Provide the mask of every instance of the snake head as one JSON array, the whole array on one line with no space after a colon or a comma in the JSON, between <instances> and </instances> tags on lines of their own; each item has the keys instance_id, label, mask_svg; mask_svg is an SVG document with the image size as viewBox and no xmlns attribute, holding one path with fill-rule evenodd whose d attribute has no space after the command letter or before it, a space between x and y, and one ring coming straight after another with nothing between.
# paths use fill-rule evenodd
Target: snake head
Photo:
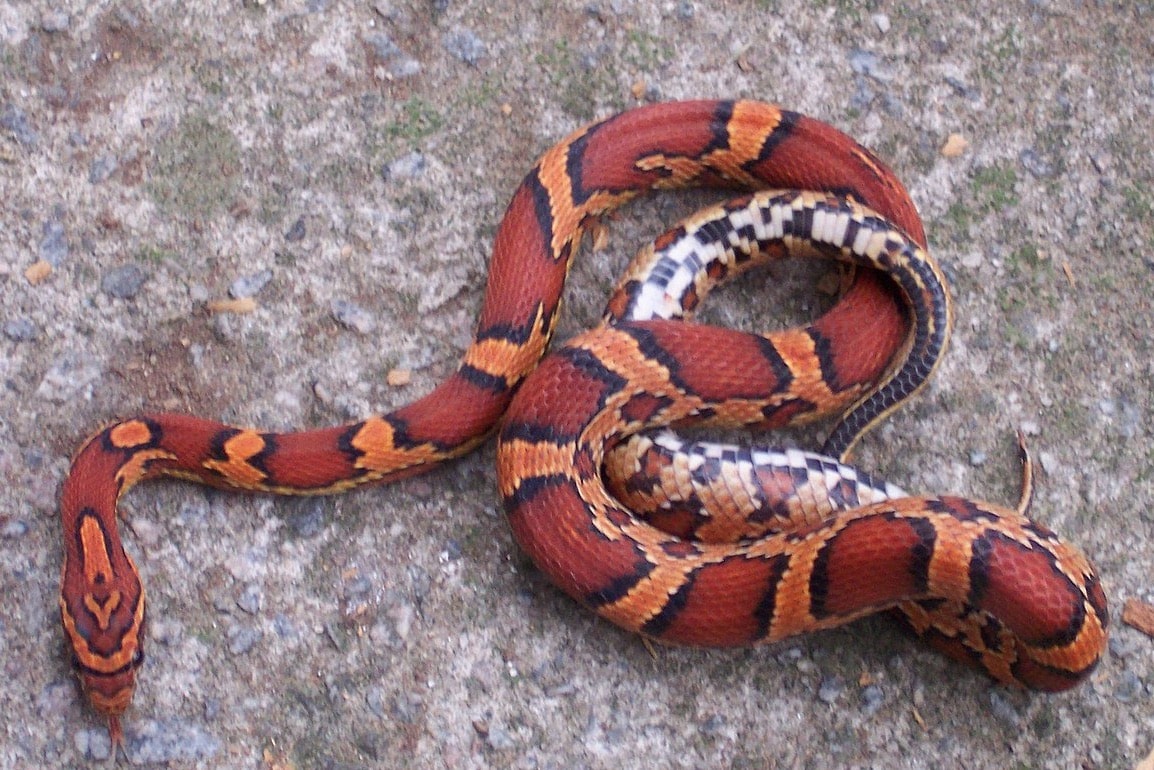
<instances>
[{"instance_id":1,"label":"snake head","mask_svg":"<svg viewBox=\"0 0 1154 770\"><path fill-rule=\"evenodd\" d=\"M81 684L95 710L115 720L128 708L134 693L136 670L144 661L143 645L146 623L144 591L135 565L117 541L115 547L101 535L107 534L95 517L87 517L81 520L78 553L66 555L59 607L65 634Z\"/></svg>"}]
</instances>

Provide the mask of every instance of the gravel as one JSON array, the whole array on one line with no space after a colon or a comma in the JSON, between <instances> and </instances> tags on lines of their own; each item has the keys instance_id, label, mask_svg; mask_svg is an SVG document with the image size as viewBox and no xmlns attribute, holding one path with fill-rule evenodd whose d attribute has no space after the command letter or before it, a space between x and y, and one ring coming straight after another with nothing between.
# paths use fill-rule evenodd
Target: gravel
<instances>
[{"instance_id":1,"label":"gravel","mask_svg":"<svg viewBox=\"0 0 1154 770\"><path fill-rule=\"evenodd\" d=\"M11 134L19 143L28 147L36 145L39 140L39 134L33 127L24 110L14 104L9 103L0 107L0 127Z\"/></svg>"},{"instance_id":2,"label":"gravel","mask_svg":"<svg viewBox=\"0 0 1154 770\"><path fill-rule=\"evenodd\" d=\"M138 295L148 278L148 273L138 265L129 263L112 269L105 274L101 282L101 289L105 294L118 299L133 299Z\"/></svg>"},{"instance_id":3,"label":"gravel","mask_svg":"<svg viewBox=\"0 0 1154 770\"><path fill-rule=\"evenodd\" d=\"M239 277L230 284L228 292L231 297L235 299L254 297L269 284L273 277L273 270L265 269L258 272Z\"/></svg>"},{"instance_id":4,"label":"gravel","mask_svg":"<svg viewBox=\"0 0 1154 770\"><path fill-rule=\"evenodd\" d=\"M954 493L1014 503L1013 430L1025 426L1042 465L1034 514L1083 549L1100 570L1115 616L1124 598L1150 596L1154 355L1149 289L1154 270L1154 161L1148 141L1154 94L1149 11L1137 4L926 4L900 12L888 5L605 1L553 6L408 0L191 3L0 3L0 590L12 600L0 623L2 767L77 767L109 758L104 722L85 704L61 645L56 607L62 543L54 500L74 450L98 427L125 415L170 410L266 429L331 426L418 399L453 371L474 327L494 232L512 192L542 150L589 120L653 99L755 95L819 117L853 134L896 168L923 213L932 246L951 278L957 319L952 348L932 386L857 447L856 463L917 493ZM124 723L137 766L212 767L1007 767L1133 768L1152 751L1154 642L1116 622L1110 654L1084 687L1052 697L1005 691L875 620L757 650L648 649L550 588L514 544L498 505L492 444L423 477L337 496L303 500L266 499L172 483L147 483L121 500L121 531L149 591L150 642L136 700ZM716 194L659 197L606 220L606 250L577 258L562 311L560 339L595 323L609 286L632 250ZM794 323L797 298L779 288L789 265L749 276L708 306L754 330ZM205 309L226 294L261 298L247 313ZM954 158L939 153L951 133L968 143ZM388 384L395 369L408 370L408 385ZM807 446L814 432L782 436Z\"/></svg>"},{"instance_id":5,"label":"gravel","mask_svg":"<svg viewBox=\"0 0 1154 770\"><path fill-rule=\"evenodd\" d=\"M372 313L368 310L352 302L341 299L334 299L330 304L332 315L335 320L342 325L360 334L369 334L376 328L376 321Z\"/></svg>"},{"instance_id":6,"label":"gravel","mask_svg":"<svg viewBox=\"0 0 1154 770\"><path fill-rule=\"evenodd\" d=\"M106 155L101 155L93 160L89 167L88 178L89 182L93 184L100 184L106 181L115 173L119 166L119 162L114 156Z\"/></svg>"},{"instance_id":7,"label":"gravel","mask_svg":"<svg viewBox=\"0 0 1154 770\"><path fill-rule=\"evenodd\" d=\"M39 330L36 324L30 319L26 317L19 317L4 322L3 329L4 335L14 342L29 342L35 340L39 334Z\"/></svg>"},{"instance_id":8,"label":"gravel","mask_svg":"<svg viewBox=\"0 0 1154 770\"><path fill-rule=\"evenodd\" d=\"M487 53L487 46L472 30L465 28L456 28L445 33L442 38L442 42L448 52L461 61L472 66L477 66Z\"/></svg>"},{"instance_id":9,"label":"gravel","mask_svg":"<svg viewBox=\"0 0 1154 770\"><path fill-rule=\"evenodd\" d=\"M59 221L51 220L44 223L42 229L42 235L38 250L40 258L55 267L61 267L68 255L69 250L64 223Z\"/></svg>"}]
</instances>

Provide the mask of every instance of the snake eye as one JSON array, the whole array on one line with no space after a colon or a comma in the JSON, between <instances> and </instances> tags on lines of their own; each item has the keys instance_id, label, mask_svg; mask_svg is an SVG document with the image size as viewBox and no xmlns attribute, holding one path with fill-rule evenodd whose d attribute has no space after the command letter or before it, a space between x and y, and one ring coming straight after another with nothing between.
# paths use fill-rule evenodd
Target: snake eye
<instances>
[{"instance_id":1,"label":"snake eye","mask_svg":"<svg viewBox=\"0 0 1154 770\"><path fill-rule=\"evenodd\" d=\"M144 652L142 648L138 648L135 652L132 659L131 666L134 668L138 667L144 662L145 656Z\"/></svg>"}]
</instances>

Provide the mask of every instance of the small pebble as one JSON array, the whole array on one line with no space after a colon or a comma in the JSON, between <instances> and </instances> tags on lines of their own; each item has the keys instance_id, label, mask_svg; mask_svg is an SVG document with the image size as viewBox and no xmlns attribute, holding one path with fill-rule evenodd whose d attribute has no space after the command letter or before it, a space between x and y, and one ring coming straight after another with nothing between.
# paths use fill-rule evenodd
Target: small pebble
<instances>
[{"instance_id":1,"label":"small pebble","mask_svg":"<svg viewBox=\"0 0 1154 770\"><path fill-rule=\"evenodd\" d=\"M192 764L206 761L221 751L221 744L219 740L200 727L186 720L161 721L135 719L130 732L127 749L133 765L159 766L177 763Z\"/></svg>"},{"instance_id":2,"label":"small pebble","mask_svg":"<svg viewBox=\"0 0 1154 770\"><path fill-rule=\"evenodd\" d=\"M1121 633L1115 632L1110 634L1108 642L1110 654L1115 657L1124 658L1134 653L1138 650L1137 635L1133 633Z\"/></svg>"},{"instance_id":3,"label":"small pebble","mask_svg":"<svg viewBox=\"0 0 1154 770\"><path fill-rule=\"evenodd\" d=\"M851 69L854 73L866 76L882 83L893 81L894 75L877 54L861 48L853 48L848 56Z\"/></svg>"},{"instance_id":4,"label":"small pebble","mask_svg":"<svg viewBox=\"0 0 1154 770\"><path fill-rule=\"evenodd\" d=\"M411 629L415 611L412 605L407 603L401 603L391 608L386 612L389 618L393 623L395 633L400 642L404 642L409 636Z\"/></svg>"},{"instance_id":5,"label":"small pebble","mask_svg":"<svg viewBox=\"0 0 1154 770\"><path fill-rule=\"evenodd\" d=\"M185 627L180 621L170 618L149 618L148 632L150 640L166 646L174 646L182 642L186 636Z\"/></svg>"},{"instance_id":6,"label":"small pebble","mask_svg":"<svg viewBox=\"0 0 1154 770\"><path fill-rule=\"evenodd\" d=\"M26 146L34 146L38 141L39 135L31 126L26 113L14 104L7 103L0 112L0 128L10 132L19 143Z\"/></svg>"},{"instance_id":7,"label":"small pebble","mask_svg":"<svg viewBox=\"0 0 1154 770\"><path fill-rule=\"evenodd\" d=\"M115 20L124 28L135 30L139 30L142 26L142 20L138 13L123 7L118 7L114 14Z\"/></svg>"},{"instance_id":8,"label":"small pebble","mask_svg":"<svg viewBox=\"0 0 1154 770\"><path fill-rule=\"evenodd\" d=\"M42 237L38 249L40 258L54 267L59 267L64 261L68 254L68 245L64 226L60 221L52 220L44 223L42 230Z\"/></svg>"},{"instance_id":9,"label":"small pebble","mask_svg":"<svg viewBox=\"0 0 1154 770\"><path fill-rule=\"evenodd\" d=\"M29 448L23 452L23 460L28 469L35 472L44 467L48 459L44 452L36 448Z\"/></svg>"},{"instance_id":10,"label":"small pebble","mask_svg":"<svg viewBox=\"0 0 1154 770\"><path fill-rule=\"evenodd\" d=\"M1020 724L1022 719L1018 711L1006 698L1002 693L995 689L989 691L989 699L991 710L996 718L1010 726L1016 726Z\"/></svg>"},{"instance_id":11,"label":"small pebble","mask_svg":"<svg viewBox=\"0 0 1154 770\"><path fill-rule=\"evenodd\" d=\"M727 722L724 716L720 714L713 714L706 719L701 725L701 731L707 734L717 734L726 728Z\"/></svg>"},{"instance_id":12,"label":"small pebble","mask_svg":"<svg viewBox=\"0 0 1154 770\"><path fill-rule=\"evenodd\" d=\"M36 390L36 397L55 403L63 403L85 398L86 391L103 375L99 361L88 357L76 350L64 354L53 363L45 373Z\"/></svg>"},{"instance_id":13,"label":"small pebble","mask_svg":"<svg viewBox=\"0 0 1154 770\"><path fill-rule=\"evenodd\" d=\"M379 718L384 718L386 714L385 707L385 689L379 685L371 685L366 692L366 703L373 714Z\"/></svg>"},{"instance_id":14,"label":"small pebble","mask_svg":"<svg viewBox=\"0 0 1154 770\"><path fill-rule=\"evenodd\" d=\"M818 694L818 698L825 703L831 705L837 701L840 697L845 688L844 680L839 676L835 675L823 678L819 687Z\"/></svg>"},{"instance_id":15,"label":"small pebble","mask_svg":"<svg viewBox=\"0 0 1154 770\"><path fill-rule=\"evenodd\" d=\"M204 526L210 512L210 507L207 498L202 496L197 496L181 504L176 520L180 526L185 527Z\"/></svg>"},{"instance_id":16,"label":"small pebble","mask_svg":"<svg viewBox=\"0 0 1154 770\"><path fill-rule=\"evenodd\" d=\"M795 647L790 647L778 654L780 659L787 661L796 661L802 658L804 654L800 647L793 646Z\"/></svg>"},{"instance_id":17,"label":"small pebble","mask_svg":"<svg viewBox=\"0 0 1154 770\"><path fill-rule=\"evenodd\" d=\"M211 697L206 699L203 710L206 721L213 721L218 718L222 710L222 705L220 699Z\"/></svg>"},{"instance_id":18,"label":"small pebble","mask_svg":"<svg viewBox=\"0 0 1154 770\"><path fill-rule=\"evenodd\" d=\"M1136 403L1126 398L1119 398L1116 403L1117 409L1114 432L1120 438L1127 440L1133 440L1142 424L1142 412Z\"/></svg>"},{"instance_id":19,"label":"small pebble","mask_svg":"<svg viewBox=\"0 0 1154 770\"><path fill-rule=\"evenodd\" d=\"M486 44L473 32L466 28L461 27L446 33L442 38L442 43L450 54L461 61L474 66L487 54Z\"/></svg>"},{"instance_id":20,"label":"small pebble","mask_svg":"<svg viewBox=\"0 0 1154 770\"><path fill-rule=\"evenodd\" d=\"M1144 694L1144 686L1140 677L1133 671L1126 670L1122 672L1119 683L1114 692L1115 699L1122 703L1129 703Z\"/></svg>"},{"instance_id":21,"label":"small pebble","mask_svg":"<svg viewBox=\"0 0 1154 770\"><path fill-rule=\"evenodd\" d=\"M111 742L107 729L101 727L84 729L76 731L73 736L73 744L78 754L88 759L98 761L107 761L111 756Z\"/></svg>"},{"instance_id":22,"label":"small pebble","mask_svg":"<svg viewBox=\"0 0 1154 770\"><path fill-rule=\"evenodd\" d=\"M407 56L401 48L385 33L376 32L365 36L364 41L372 48L375 55L388 66L388 75L393 78L402 78L417 74L421 69L419 62Z\"/></svg>"},{"instance_id":23,"label":"small pebble","mask_svg":"<svg viewBox=\"0 0 1154 770\"><path fill-rule=\"evenodd\" d=\"M375 649L382 649L386 647L394 649L403 649L404 643L397 632L393 624L387 621L387 619L382 619L377 622L372 624L368 630L368 637Z\"/></svg>"},{"instance_id":24,"label":"small pebble","mask_svg":"<svg viewBox=\"0 0 1154 770\"><path fill-rule=\"evenodd\" d=\"M872 715L878 711L885 702L885 696L884 692L880 686L871 684L865 687L861 692L860 698L863 712L867 715Z\"/></svg>"},{"instance_id":25,"label":"small pebble","mask_svg":"<svg viewBox=\"0 0 1154 770\"><path fill-rule=\"evenodd\" d=\"M383 762L390 754L391 748L388 736L381 733L359 733L355 738L354 743L359 751L375 762ZM333 767L340 767L340 765L333 765Z\"/></svg>"},{"instance_id":26,"label":"small pebble","mask_svg":"<svg viewBox=\"0 0 1154 770\"><path fill-rule=\"evenodd\" d=\"M369 44L373 51L379 58L387 60L402 54L401 50L386 33L377 32L364 36L364 41Z\"/></svg>"},{"instance_id":27,"label":"small pebble","mask_svg":"<svg viewBox=\"0 0 1154 770\"><path fill-rule=\"evenodd\" d=\"M369 334L375 327L375 320L370 312L351 302L345 300L335 299L330 304L332 314L335 320L342 325L360 334Z\"/></svg>"},{"instance_id":28,"label":"small pebble","mask_svg":"<svg viewBox=\"0 0 1154 770\"><path fill-rule=\"evenodd\" d=\"M871 19L878 30L883 34L887 33L891 27L891 22L889 16L884 13L876 13L871 16Z\"/></svg>"},{"instance_id":29,"label":"small pebble","mask_svg":"<svg viewBox=\"0 0 1154 770\"><path fill-rule=\"evenodd\" d=\"M247 653L261 640L263 633L259 628L239 625L234 625L227 631L228 649L234 656Z\"/></svg>"},{"instance_id":30,"label":"small pebble","mask_svg":"<svg viewBox=\"0 0 1154 770\"><path fill-rule=\"evenodd\" d=\"M490 747L495 750L502 751L510 750L516 747L516 743L512 735L506 730L500 726L492 725L489 728L486 740Z\"/></svg>"},{"instance_id":31,"label":"small pebble","mask_svg":"<svg viewBox=\"0 0 1154 770\"><path fill-rule=\"evenodd\" d=\"M253 297L258 293L271 281L273 274L272 269L264 269L259 272L239 277L231 283L228 292L233 299L240 299Z\"/></svg>"},{"instance_id":32,"label":"small pebble","mask_svg":"<svg viewBox=\"0 0 1154 770\"><path fill-rule=\"evenodd\" d=\"M980 267L984 260L984 255L979 251L968 251L961 257L960 262L966 269L974 270Z\"/></svg>"},{"instance_id":33,"label":"small pebble","mask_svg":"<svg viewBox=\"0 0 1154 770\"><path fill-rule=\"evenodd\" d=\"M92 161L89 168L88 179L91 184L98 184L107 180L118 168L118 161L114 156L106 155L102 155Z\"/></svg>"},{"instance_id":34,"label":"small pebble","mask_svg":"<svg viewBox=\"0 0 1154 770\"><path fill-rule=\"evenodd\" d=\"M299 636L297 629L292 620L283 614L277 614L273 619L272 624L274 632L282 639L291 640L296 640Z\"/></svg>"},{"instance_id":35,"label":"small pebble","mask_svg":"<svg viewBox=\"0 0 1154 770\"><path fill-rule=\"evenodd\" d=\"M884 93L882 96L882 106L887 115L898 118L903 117L905 109L899 98L892 93Z\"/></svg>"},{"instance_id":36,"label":"small pebble","mask_svg":"<svg viewBox=\"0 0 1154 770\"><path fill-rule=\"evenodd\" d=\"M292 243L301 241L305 238L307 231L305 218L301 215L284 235L286 241Z\"/></svg>"},{"instance_id":37,"label":"small pebble","mask_svg":"<svg viewBox=\"0 0 1154 770\"><path fill-rule=\"evenodd\" d=\"M1035 178L1044 179L1053 177L1055 172L1054 165L1050 162L1044 159L1037 151L1032 148L1024 148L1019 154L1019 160L1025 169Z\"/></svg>"},{"instance_id":38,"label":"small pebble","mask_svg":"<svg viewBox=\"0 0 1154 770\"><path fill-rule=\"evenodd\" d=\"M417 693L408 693L404 695L399 695L394 699L392 709L392 716L400 722L404 724L415 724L423 711L423 700Z\"/></svg>"},{"instance_id":39,"label":"small pebble","mask_svg":"<svg viewBox=\"0 0 1154 770\"><path fill-rule=\"evenodd\" d=\"M391 67L391 73L394 78L398 79L410 77L419 74L422 70L421 64L416 60L408 57L404 57L395 61Z\"/></svg>"},{"instance_id":40,"label":"small pebble","mask_svg":"<svg viewBox=\"0 0 1154 770\"><path fill-rule=\"evenodd\" d=\"M57 9L43 12L41 16L41 28L44 32L51 33L58 33L67 31L70 24L70 17L68 13L62 10Z\"/></svg>"},{"instance_id":41,"label":"small pebble","mask_svg":"<svg viewBox=\"0 0 1154 770\"><path fill-rule=\"evenodd\" d=\"M976 98L977 94L968 84L958 78L950 76L946 76L943 81L952 88L957 95L970 99Z\"/></svg>"},{"instance_id":42,"label":"small pebble","mask_svg":"<svg viewBox=\"0 0 1154 770\"><path fill-rule=\"evenodd\" d=\"M456 561L462 557L462 551L460 543L454 539L449 539L446 543L440 555L441 561Z\"/></svg>"},{"instance_id":43,"label":"small pebble","mask_svg":"<svg viewBox=\"0 0 1154 770\"><path fill-rule=\"evenodd\" d=\"M387 182L397 179L409 179L418 177L424 172L428 164L424 154L414 151L392 161L382 167L381 176L383 181Z\"/></svg>"},{"instance_id":44,"label":"small pebble","mask_svg":"<svg viewBox=\"0 0 1154 770\"><path fill-rule=\"evenodd\" d=\"M35 323L25 317L21 317L6 321L3 327L3 332L6 337L15 342L26 342L34 340L38 337L39 331Z\"/></svg>"},{"instance_id":45,"label":"small pebble","mask_svg":"<svg viewBox=\"0 0 1154 770\"><path fill-rule=\"evenodd\" d=\"M373 582L367 577L359 574L343 586L343 594L347 602L364 602L373 589Z\"/></svg>"},{"instance_id":46,"label":"small pebble","mask_svg":"<svg viewBox=\"0 0 1154 770\"><path fill-rule=\"evenodd\" d=\"M258 584L252 583L248 583L244 588L236 601L238 607L250 615L254 615L258 613L263 605L263 592Z\"/></svg>"},{"instance_id":47,"label":"small pebble","mask_svg":"<svg viewBox=\"0 0 1154 770\"><path fill-rule=\"evenodd\" d=\"M315 498L307 498L298 501L287 517L287 523L292 532L298 537L305 538L313 538L322 532L325 524L325 504Z\"/></svg>"},{"instance_id":48,"label":"small pebble","mask_svg":"<svg viewBox=\"0 0 1154 770\"><path fill-rule=\"evenodd\" d=\"M3 539L12 540L20 538L27 534L30 525L23 519L14 519L5 523L0 529L0 535Z\"/></svg>"},{"instance_id":49,"label":"small pebble","mask_svg":"<svg viewBox=\"0 0 1154 770\"><path fill-rule=\"evenodd\" d=\"M223 596L218 595L213 597L212 603L215 610L220 613L225 614L231 614L233 603Z\"/></svg>"},{"instance_id":50,"label":"small pebble","mask_svg":"<svg viewBox=\"0 0 1154 770\"><path fill-rule=\"evenodd\" d=\"M855 80L855 89L853 94L850 99L850 107L859 111L865 111L872 103L875 97L875 94L868 84L866 78L858 76Z\"/></svg>"},{"instance_id":51,"label":"small pebble","mask_svg":"<svg viewBox=\"0 0 1154 770\"><path fill-rule=\"evenodd\" d=\"M601 48L593 51L589 51L585 53L580 57L579 62L582 69L586 71L591 72L599 68L601 64L604 52Z\"/></svg>"},{"instance_id":52,"label":"small pebble","mask_svg":"<svg viewBox=\"0 0 1154 770\"><path fill-rule=\"evenodd\" d=\"M969 454L969 463L974 467L980 467L986 463L988 459L988 456L986 452L982 450L971 450Z\"/></svg>"},{"instance_id":53,"label":"small pebble","mask_svg":"<svg viewBox=\"0 0 1154 770\"><path fill-rule=\"evenodd\" d=\"M147 273L135 263L130 263L114 268L106 273L101 282L101 290L110 296L120 299L132 299L137 295L148 277Z\"/></svg>"},{"instance_id":54,"label":"small pebble","mask_svg":"<svg viewBox=\"0 0 1154 770\"><path fill-rule=\"evenodd\" d=\"M419 602L428 596L432 583L430 576L424 569L414 564L410 564L406 570L410 583L410 588L413 599Z\"/></svg>"}]
</instances>

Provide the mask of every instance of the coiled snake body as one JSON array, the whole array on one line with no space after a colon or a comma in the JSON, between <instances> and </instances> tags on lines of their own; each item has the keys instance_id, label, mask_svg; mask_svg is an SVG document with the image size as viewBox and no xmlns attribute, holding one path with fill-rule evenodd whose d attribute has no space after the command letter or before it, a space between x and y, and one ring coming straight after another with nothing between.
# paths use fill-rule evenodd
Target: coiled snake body
<instances>
[{"instance_id":1,"label":"coiled snake body","mask_svg":"<svg viewBox=\"0 0 1154 770\"><path fill-rule=\"evenodd\" d=\"M1046 689L1064 689L1088 675L1102 652L1107 614L1104 597L1092 569L1078 553L1015 511L958 499L876 498L871 505L749 534L725 545L686 529L671 535L628 513L605 489L600 467L629 436L656 425L698 420L776 426L848 410L824 449L838 459L884 414L917 390L932 370L949 334L948 302L935 266L925 256L923 227L903 186L878 159L834 128L760 102L699 102L651 104L579 130L545 153L514 194L498 231L476 335L456 373L424 398L389 414L345 426L294 433L267 433L176 414L145 415L105 427L78 451L61 493L64 557L60 611L82 683L117 743L143 655L144 589L116 529L118 498L143 479L170 475L228 489L285 494L325 494L413 475L473 449L509 410L497 448L500 486L517 542L563 590L625 628L675 643L728 645L778 639L900 604L911 624L952 653L980 664L996 678ZM786 192L731 202L658 241L673 253L690 241L714 250L715 260L689 272L724 274L745 255L814 250L865 265L836 306L809 327L762 337L669 320L628 320L580 335L534 370L554 331L563 281L583 233L596 219L646 190L692 186L815 190L838 195ZM610 304L609 319L663 314L650 303L659 267L628 277ZM699 298L695 279L681 280L673 291L666 276L661 292L689 311ZM836 479L824 494L831 509L846 508L861 498ZM797 467L768 465L734 471L804 480ZM643 459L622 461L625 476L660 461L651 440ZM891 274L901 291L895 292L877 270Z\"/></svg>"}]
</instances>

